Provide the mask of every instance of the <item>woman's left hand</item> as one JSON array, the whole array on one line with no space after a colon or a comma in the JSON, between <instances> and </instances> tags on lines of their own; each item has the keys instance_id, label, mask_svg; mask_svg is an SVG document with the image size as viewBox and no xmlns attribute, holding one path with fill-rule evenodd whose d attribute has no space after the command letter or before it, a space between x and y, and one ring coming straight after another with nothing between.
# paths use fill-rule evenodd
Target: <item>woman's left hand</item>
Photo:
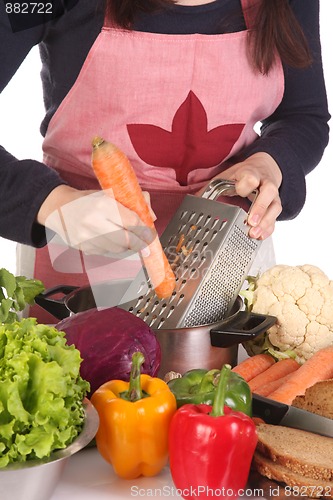
<instances>
[{"instance_id":1,"label":"woman's left hand","mask_svg":"<svg viewBox=\"0 0 333 500\"><path fill-rule=\"evenodd\" d=\"M263 152L254 154L242 162L236 164L224 171L216 177L235 181L235 189L237 194L242 197L247 197L251 198L251 194L254 190L258 189L258 195L251 208L248 219L248 223L250 227L249 234L250 237L263 240L272 234L274 230L276 220L282 210L281 199L280 201L279 190L282 180L282 174L278 165L275 161L269 154Z\"/></svg>"}]
</instances>

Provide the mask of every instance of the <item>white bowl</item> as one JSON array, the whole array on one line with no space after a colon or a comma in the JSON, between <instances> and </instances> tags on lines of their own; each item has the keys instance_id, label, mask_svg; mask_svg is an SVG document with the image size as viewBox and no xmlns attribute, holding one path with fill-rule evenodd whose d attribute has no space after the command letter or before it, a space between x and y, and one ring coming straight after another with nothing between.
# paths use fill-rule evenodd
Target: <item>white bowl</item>
<instances>
[{"instance_id":1,"label":"white bowl","mask_svg":"<svg viewBox=\"0 0 333 500\"><path fill-rule=\"evenodd\" d=\"M89 444L95 436L99 423L98 413L88 399L84 399L85 418L84 427L78 437L66 448L53 452L48 458L18 463L13 463L0 470L0 500L49 500L53 493L59 481L65 466L67 460L74 454Z\"/></svg>"}]
</instances>

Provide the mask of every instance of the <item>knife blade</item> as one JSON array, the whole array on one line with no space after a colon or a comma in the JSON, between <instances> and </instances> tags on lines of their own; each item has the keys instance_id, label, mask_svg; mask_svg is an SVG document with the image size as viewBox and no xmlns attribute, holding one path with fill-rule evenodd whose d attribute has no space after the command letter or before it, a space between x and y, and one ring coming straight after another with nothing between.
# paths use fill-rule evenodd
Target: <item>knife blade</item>
<instances>
[{"instance_id":1,"label":"knife blade","mask_svg":"<svg viewBox=\"0 0 333 500\"><path fill-rule=\"evenodd\" d=\"M291 427L319 434L324 436L333 437L333 419L327 418L303 409L287 405L259 395L253 394L252 399L252 407L253 415L262 418L266 423L275 424Z\"/></svg>"}]
</instances>

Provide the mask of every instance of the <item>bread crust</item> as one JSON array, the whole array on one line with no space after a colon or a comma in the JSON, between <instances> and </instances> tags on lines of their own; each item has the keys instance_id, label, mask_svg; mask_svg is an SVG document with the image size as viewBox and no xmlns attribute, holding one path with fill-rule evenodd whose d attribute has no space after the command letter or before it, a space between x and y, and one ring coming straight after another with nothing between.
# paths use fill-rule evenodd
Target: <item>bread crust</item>
<instances>
[{"instance_id":1,"label":"bread crust","mask_svg":"<svg viewBox=\"0 0 333 500\"><path fill-rule=\"evenodd\" d=\"M257 451L254 454L252 467L261 474L268 478L288 485L290 496L307 496L313 498L318 498L322 497L327 498L333 498L333 482L331 481L316 480L292 471L286 467L278 463L274 462Z\"/></svg>"},{"instance_id":2,"label":"bread crust","mask_svg":"<svg viewBox=\"0 0 333 500\"><path fill-rule=\"evenodd\" d=\"M333 439L328 437L297 429L281 426L276 426L268 424L259 424L257 427L258 440L257 451L271 460L279 464L296 473L318 480L333 481Z\"/></svg>"},{"instance_id":3,"label":"bread crust","mask_svg":"<svg viewBox=\"0 0 333 500\"><path fill-rule=\"evenodd\" d=\"M258 443L253 459L253 469L267 478L286 484L288 489L288 496L298 496L333 498L333 438L328 437L297 429L281 426L262 423L257 425ZM333 419L333 379L318 382L307 389L304 395L296 397L292 403L296 407ZM297 488L296 493L292 488Z\"/></svg>"},{"instance_id":4,"label":"bread crust","mask_svg":"<svg viewBox=\"0 0 333 500\"><path fill-rule=\"evenodd\" d=\"M333 419L333 378L328 380L321 381L308 388L303 396L298 396L293 400L292 405L297 407L303 409L307 410L325 417Z\"/></svg>"}]
</instances>

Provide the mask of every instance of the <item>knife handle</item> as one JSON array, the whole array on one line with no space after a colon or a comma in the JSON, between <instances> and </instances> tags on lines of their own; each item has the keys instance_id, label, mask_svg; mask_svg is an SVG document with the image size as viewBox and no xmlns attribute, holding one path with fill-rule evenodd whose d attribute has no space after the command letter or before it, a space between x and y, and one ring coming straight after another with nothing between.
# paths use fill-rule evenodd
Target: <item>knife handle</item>
<instances>
[{"instance_id":1,"label":"knife handle","mask_svg":"<svg viewBox=\"0 0 333 500\"><path fill-rule=\"evenodd\" d=\"M271 424L279 424L284 416L288 412L289 406L287 405L259 395L253 393L252 400L252 410L253 416L259 417L263 419L266 423Z\"/></svg>"}]
</instances>

